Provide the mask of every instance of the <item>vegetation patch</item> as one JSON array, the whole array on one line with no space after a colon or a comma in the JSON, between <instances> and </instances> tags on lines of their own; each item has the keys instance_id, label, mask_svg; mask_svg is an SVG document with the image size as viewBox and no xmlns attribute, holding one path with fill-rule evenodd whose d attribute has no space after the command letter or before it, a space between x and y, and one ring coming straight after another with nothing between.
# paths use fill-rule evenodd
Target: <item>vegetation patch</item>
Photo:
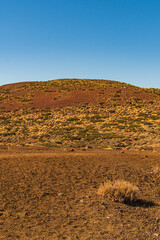
<instances>
[{"instance_id":1,"label":"vegetation patch","mask_svg":"<svg viewBox=\"0 0 160 240\"><path fill-rule=\"evenodd\" d=\"M127 181L121 180L116 180L115 182L111 182L111 181L106 182L99 187L98 192L97 192L99 196L105 197L117 202L127 203L132 202L138 200L139 194L139 188L135 185Z\"/></svg>"},{"instance_id":2,"label":"vegetation patch","mask_svg":"<svg viewBox=\"0 0 160 240\"><path fill-rule=\"evenodd\" d=\"M148 89L143 89L127 84L113 81L82 79L62 79L53 81L24 83L14 85L4 86L0 88L0 143L26 144L37 145L40 143L45 145L56 146L61 143L62 147L83 145L79 143L84 141L84 145L92 145L97 148L107 146L114 148L118 145L122 138L129 139L137 139L133 141L126 140L124 144L119 144L127 149L133 148L146 149L150 149L154 148L154 142L158 142L160 133L160 97L159 99L160 90Z\"/></svg>"}]
</instances>

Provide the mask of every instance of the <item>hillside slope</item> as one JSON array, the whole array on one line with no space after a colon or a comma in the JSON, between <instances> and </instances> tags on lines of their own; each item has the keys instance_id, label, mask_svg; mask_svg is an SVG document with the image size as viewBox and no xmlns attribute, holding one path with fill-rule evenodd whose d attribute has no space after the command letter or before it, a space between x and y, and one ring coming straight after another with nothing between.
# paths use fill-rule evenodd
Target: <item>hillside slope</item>
<instances>
[{"instance_id":1,"label":"hillside slope","mask_svg":"<svg viewBox=\"0 0 160 240\"><path fill-rule=\"evenodd\" d=\"M120 148L135 149L160 150L160 89L146 89L133 86L128 84L115 81L103 80L75 79L62 79L53 81L39 82L28 82L11 84L5 85L0 87L0 110L1 114L0 127L0 139L1 145L7 144L12 145L21 145L42 146L85 147L90 146L98 148Z\"/></svg>"}]
</instances>

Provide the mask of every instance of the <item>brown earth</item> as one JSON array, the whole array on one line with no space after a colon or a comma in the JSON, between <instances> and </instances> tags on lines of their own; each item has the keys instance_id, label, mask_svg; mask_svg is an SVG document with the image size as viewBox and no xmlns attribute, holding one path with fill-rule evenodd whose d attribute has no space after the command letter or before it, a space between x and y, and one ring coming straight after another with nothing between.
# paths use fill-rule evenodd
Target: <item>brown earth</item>
<instances>
[{"instance_id":1,"label":"brown earth","mask_svg":"<svg viewBox=\"0 0 160 240\"><path fill-rule=\"evenodd\" d=\"M72 240L80 239L81 240L140 240L145 239L149 240L160 239L160 153L148 151L130 151L87 149L76 149L72 152L71 149L33 148L26 147L22 148L5 149L1 147L0 152L1 188L0 197L0 239L7 240L18 240L16 239L29 240L37 239L44 240L57 240L61 239ZM97 195L100 184L108 180L115 180L117 179L126 180L138 186L140 190L139 200L130 204L126 204L115 202Z\"/></svg>"}]
</instances>

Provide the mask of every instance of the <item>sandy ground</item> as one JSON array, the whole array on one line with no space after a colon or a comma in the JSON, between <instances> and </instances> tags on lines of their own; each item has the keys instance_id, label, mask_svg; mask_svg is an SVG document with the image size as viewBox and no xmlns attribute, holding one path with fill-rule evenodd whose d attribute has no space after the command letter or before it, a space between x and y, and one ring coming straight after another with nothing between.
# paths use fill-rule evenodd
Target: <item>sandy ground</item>
<instances>
[{"instance_id":1,"label":"sandy ground","mask_svg":"<svg viewBox=\"0 0 160 240\"><path fill-rule=\"evenodd\" d=\"M56 240L60 239L73 240L79 239L86 240L123 240L160 239L160 172L156 174L152 172L156 166L160 166L160 153L143 151L139 151L97 150L93 149L81 150L76 149L72 152L68 149L29 149L17 149L11 150L0 149L0 175L1 179L0 198L0 239L7 240L24 239ZM118 179L126 180L137 185L140 189L140 199L136 202L130 205L112 201L97 195L97 191L101 183L110 180L115 180Z\"/></svg>"}]
</instances>

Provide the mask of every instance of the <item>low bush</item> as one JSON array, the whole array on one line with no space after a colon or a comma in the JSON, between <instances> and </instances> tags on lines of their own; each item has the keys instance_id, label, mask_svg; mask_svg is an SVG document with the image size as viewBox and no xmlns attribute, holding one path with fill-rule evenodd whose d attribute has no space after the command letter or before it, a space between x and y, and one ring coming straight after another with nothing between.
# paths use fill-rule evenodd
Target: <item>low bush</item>
<instances>
[{"instance_id":1,"label":"low bush","mask_svg":"<svg viewBox=\"0 0 160 240\"><path fill-rule=\"evenodd\" d=\"M99 187L98 191L98 195L101 195L102 197L106 197L114 201L126 203L136 201L138 198L139 192L139 188L131 183L127 181L121 180L116 180L115 182L111 182L111 181L106 182Z\"/></svg>"}]
</instances>

